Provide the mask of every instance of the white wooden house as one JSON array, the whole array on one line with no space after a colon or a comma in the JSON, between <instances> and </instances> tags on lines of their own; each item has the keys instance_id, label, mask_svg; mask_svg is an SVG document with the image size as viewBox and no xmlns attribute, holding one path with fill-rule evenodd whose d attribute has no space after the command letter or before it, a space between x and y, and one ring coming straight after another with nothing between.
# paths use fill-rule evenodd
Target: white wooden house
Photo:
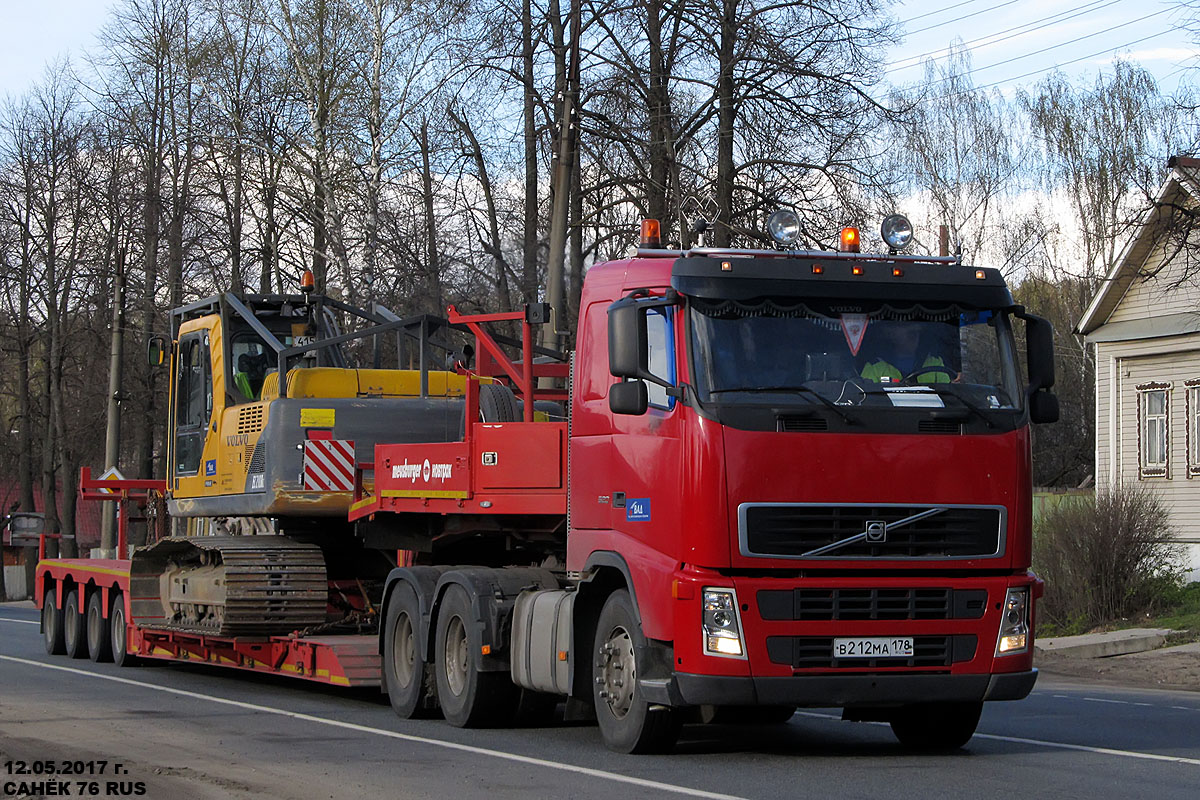
<instances>
[{"instance_id":1,"label":"white wooden house","mask_svg":"<svg viewBox=\"0 0 1200 800\"><path fill-rule=\"evenodd\" d=\"M1172 209L1184 208L1200 210L1200 159L1177 157L1167 162L1172 172L1150 210L1112 268L1076 329L1094 346L1096 369L1096 485L1140 484L1159 494L1170 510L1175 535L1186 544L1190 580L1200 580L1200 257L1176 247L1179 228Z\"/></svg>"}]
</instances>

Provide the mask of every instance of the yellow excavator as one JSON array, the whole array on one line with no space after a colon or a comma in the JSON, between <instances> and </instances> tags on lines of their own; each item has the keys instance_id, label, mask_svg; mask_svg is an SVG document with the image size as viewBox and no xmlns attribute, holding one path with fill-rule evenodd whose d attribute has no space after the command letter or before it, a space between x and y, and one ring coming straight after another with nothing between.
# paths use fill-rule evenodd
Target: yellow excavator
<instances>
[{"instance_id":1,"label":"yellow excavator","mask_svg":"<svg viewBox=\"0 0 1200 800\"><path fill-rule=\"evenodd\" d=\"M403 528L349 523L346 516L353 497L355 463L371 461L376 442L458 440L463 426L465 375L444 367L470 362L470 345L453 350L446 340L451 324L430 315L403 319L379 305L366 310L314 292L309 289L297 295L219 295L173 310L171 340L154 336L147 345L151 364L170 365L169 415L165 504L172 536L134 552L131 568L133 616L161 627L220 636L281 633L327 622L332 588L344 577L348 592L366 594L363 581L385 576L394 563L387 554L407 547L411 537ZM510 391L496 383L481 393L481 415L488 421L500 421L516 412ZM379 368L383 352L395 341L397 368ZM399 368L399 363L415 343L414 368ZM361 328L342 334L343 322ZM359 597L346 606L362 607Z\"/></svg>"}]
</instances>

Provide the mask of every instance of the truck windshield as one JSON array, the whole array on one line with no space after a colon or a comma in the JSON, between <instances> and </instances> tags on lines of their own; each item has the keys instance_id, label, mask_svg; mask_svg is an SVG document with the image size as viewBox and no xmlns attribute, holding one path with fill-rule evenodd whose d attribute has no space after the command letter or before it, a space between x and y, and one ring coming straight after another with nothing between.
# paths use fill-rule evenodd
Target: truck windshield
<instances>
[{"instance_id":1,"label":"truck windshield","mask_svg":"<svg viewBox=\"0 0 1200 800\"><path fill-rule=\"evenodd\" d=\"M702 403L778 405L788 403L892 408L965 406L976 411L1017 410L1023 399L1007 311L965 308L954 304L808 303L789 298L746 302L693 299L689 307L696 388Z\"/></svg>"}]
</instances>

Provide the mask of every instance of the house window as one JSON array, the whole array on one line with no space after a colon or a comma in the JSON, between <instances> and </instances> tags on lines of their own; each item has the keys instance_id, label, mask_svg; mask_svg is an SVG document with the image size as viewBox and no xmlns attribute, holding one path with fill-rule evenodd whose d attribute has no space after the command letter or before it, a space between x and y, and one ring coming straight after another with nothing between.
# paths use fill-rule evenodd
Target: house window
<instances>
[{"instance_id":1,"label":"house window","mask_svg":"<svg viewBox=\"0 0 1200 800\"><path fill-rule=\"evenodd\" d=\"M1185 409L1185 427L1187 446L1187 477L1200 476L1200 379L1194 379L1186 382Z\"/></svg>"},{"instance_id":2,"label":"house window","mask_svg":"<svg viewBox=\"0 0 1200 800\"><path fill-rule=\"evenodd\" d=\"M1138 400L1139 478L1169 477L1169 396L1170 384L1162 383L1149 383L1137 386Z\"/></svg>"}]
</instances>

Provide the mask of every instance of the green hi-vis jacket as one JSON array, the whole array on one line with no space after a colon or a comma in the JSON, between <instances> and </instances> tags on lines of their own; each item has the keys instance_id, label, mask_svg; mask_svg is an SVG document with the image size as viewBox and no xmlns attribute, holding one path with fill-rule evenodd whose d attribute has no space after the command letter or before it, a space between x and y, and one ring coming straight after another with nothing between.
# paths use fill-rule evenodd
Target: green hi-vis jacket
<instances>
[{"instance_id":1,"label":"green hi-vis jacket","mask_svg":"<svg viewBox=\"0 0 1200 800\"><path fill-rule=\"evenodd\" d=\"M861 376L865 379L880 383L885 377L890 382L900 382L904 376L898 368L880 358L865 365L861 372ZM923 373L916 378L917 383L950 383L954 377L948 372L940 372L933 371ZM940 357L929 355L920 368L946 366L945 362Z\"/></svg>"}]
</instances>

